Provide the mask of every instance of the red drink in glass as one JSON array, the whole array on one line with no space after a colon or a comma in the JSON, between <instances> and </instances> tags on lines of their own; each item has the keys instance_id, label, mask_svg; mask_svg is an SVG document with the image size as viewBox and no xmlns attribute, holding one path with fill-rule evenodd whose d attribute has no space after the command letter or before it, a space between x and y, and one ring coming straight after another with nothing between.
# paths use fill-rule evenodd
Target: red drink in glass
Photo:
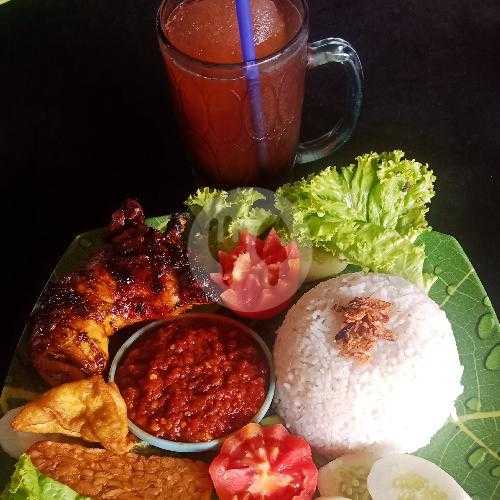
<instances>
[{"instance_id":1,"label":"red drink in glass","mask_svg":"<svg viewBox=\"0 0 500 500\"><path fill-rule=\"evenodd\" d=\"M183 134L196 166L200 173L214 184L225 186L252 185L268 186L277 184L290 170L296 157L299 142L305 75L308 66L332 62L323 56L314 62L311 57L317 49L308 48L307 40L308 34L307 7L303 0L251 0L257 61L250 63L242 63L237 17L234 0L165 0L158 13L158 34ZM310 160L322 156L325 145L317 142L299 148L299 159ZM257 100L250 88L249 67L258 74ZM321 152L311 151L321 145ZM258 104L259 114L254 113Z\"/></svg>"}]
</instances>

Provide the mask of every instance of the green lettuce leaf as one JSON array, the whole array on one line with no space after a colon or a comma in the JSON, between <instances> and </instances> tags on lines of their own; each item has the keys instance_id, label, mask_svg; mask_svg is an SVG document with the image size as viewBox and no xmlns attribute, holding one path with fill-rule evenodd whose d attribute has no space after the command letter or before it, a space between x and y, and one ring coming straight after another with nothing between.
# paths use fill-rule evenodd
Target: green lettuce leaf
<instances>
[{"instance_id":1,"label":"green lettuce leaf","mask_svg":"<svg viewBox=\"0 0 500 500\"><path fill-rule=\"evenodd\" d=\"M146 225L161 232L165 232L166 229L171 218L168 214L163 216L151 217L145 220Z\"/></svg>"},{"instance_id":2,"label":"green lettuce leaf","mask_svg":"<svg viewBox=\"0 0 500 500\"><path fill-rule=\"evenodd\" d=\"M23 454L19 460L9 483L0 497L1 500L90 500L90 498L82 496L77 493L67 486L56 481L42 474L36 469L28 455Z\"/></svg>"},{"instance_id":3,"label":"green lettuce leaf","mask_svg":"<svg viewBox=\"0 0 500 500\"><path fill-rule=\"evenodd\" d=\"M404 159L403 151L395 151L388 153L369 153L356 158L357 164L340 169L328 168L319 173L294 183L282 186L276 193L276 205L290 231L290 236L302 245L321 249L364 269L392 274L401 276L429 290L435 277L424 274L423 269L425 255L423 246L415 243L415 239L425 231L430 230L425 218L430 200L434 195L433 187L435 178L429 167L413 160Z\"/></svg>"},{"instance_id":4,"label":"green lettuce leaf","mask_svg":"<svg viewBox=\"0 0 500 500\"><path fill-rule=\"evenodd\" d=\"M238 238L240 231L246 230L253 234L260 234L275 224L277 218L270 210L256 205L260 202L265 201L266 197L256 189L246 188L230 191L217 190L208 188L202 188L188 198L185 203L195 217L195 223L199 231L209 231L213 242L217 248L235 242Z\"/></svg>"}]
</instances>

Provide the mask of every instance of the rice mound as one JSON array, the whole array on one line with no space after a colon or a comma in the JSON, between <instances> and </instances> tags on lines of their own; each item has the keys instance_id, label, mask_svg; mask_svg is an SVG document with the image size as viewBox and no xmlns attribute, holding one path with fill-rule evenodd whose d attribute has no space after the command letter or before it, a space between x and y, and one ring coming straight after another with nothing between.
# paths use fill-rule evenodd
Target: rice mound
<instances>
[{"instance_id":1,"label":"rice mound","mask_svg":"<svg viewBox=\"0 0 500 500\"><path fill-rule=\"evenodd\" d=\"M278 331L274 351L274 358L277 383L275 402L276 410L291 431L304 437L316 452L327 458L333 458L348 452L359 451L370 451L380 455L391 453L411 453L426 445L454 411L454 401L464 391L460 381L463 372L451 326L444 312L420 289L402 278L381 274L352 273L340 276L321 283L305 294L290 310ZM340 355L336 346L335 335L343 327L342 314L333 310L333 304L345 305L354 298L368 296L392 303L389 322L385 325L395 334L395 342L379 340L369 361L364 363Z\"/></svg>"}]
</instances>

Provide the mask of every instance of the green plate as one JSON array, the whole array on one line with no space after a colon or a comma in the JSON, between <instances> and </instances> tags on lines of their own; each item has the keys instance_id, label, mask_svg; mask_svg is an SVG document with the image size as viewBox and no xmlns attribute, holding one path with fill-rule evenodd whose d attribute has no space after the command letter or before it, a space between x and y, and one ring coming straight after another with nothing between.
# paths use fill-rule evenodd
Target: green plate
<instances>
[{"instance_id":1,"label":"green plate","mask_svg":"<svg viewBox=\"0 0 500 500\"><path fill-rule=\"evenodd\" d=\"M458 420L448 422L434 437L429 445L416 453L421 456L433 461L452 475L475 500L500 500L500 328L498 319L487 295L474 269L460 245L453 237L436 232L428 232L420 238L426 245L426 271L434 272L438 277L429 294L445 311L453 326L461 361L465 368L463 379L465 391L456 404ZM2 413L30 399L46 388L32 368L25 353L26 335L22 335L12 363L0 399L0 409ZM71 244L53 272L52 278L70 271L101 243L101 230L96 230L78 236ZM263 323L251 320L250 325L268 340L272 342L272 335L281 318ZM14 461L0 451L0 491L4 486L13 470ZM167 223L167 216L148 220L151 225L162 229Z\"/></svg>"}]
</instances>

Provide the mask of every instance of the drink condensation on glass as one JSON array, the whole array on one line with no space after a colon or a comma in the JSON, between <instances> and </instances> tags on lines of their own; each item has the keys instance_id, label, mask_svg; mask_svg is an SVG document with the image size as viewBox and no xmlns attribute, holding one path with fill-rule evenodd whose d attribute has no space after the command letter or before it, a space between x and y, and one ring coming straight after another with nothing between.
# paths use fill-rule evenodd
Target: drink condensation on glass
<instances>
[{"instance_id":1,"label":"drink condensation on glass","mask_svg":"<svg viewBox=\"0 0 500 500\"><path fill-rule=\"evenodd\" d=\"M251 5L257 61L243 64L234 0L164 0L158 14L157 25L159 39L182 131L195 165L204 178L214 184L224 186L252 185L269 186L275 185L287 175L296 158L300 163L327 155L347 139L356 121L361 100L361 68L356 54L350 45L339 39L328 39L308 46L308 9L303 0L252 0ZM342 124L338 123L327 135L299 146L302 107L306 69L328 62L346 63L351 75L351 103ZM250 69L257 78L252 80L248 77Z\"/></svg>"}]
</instances>

